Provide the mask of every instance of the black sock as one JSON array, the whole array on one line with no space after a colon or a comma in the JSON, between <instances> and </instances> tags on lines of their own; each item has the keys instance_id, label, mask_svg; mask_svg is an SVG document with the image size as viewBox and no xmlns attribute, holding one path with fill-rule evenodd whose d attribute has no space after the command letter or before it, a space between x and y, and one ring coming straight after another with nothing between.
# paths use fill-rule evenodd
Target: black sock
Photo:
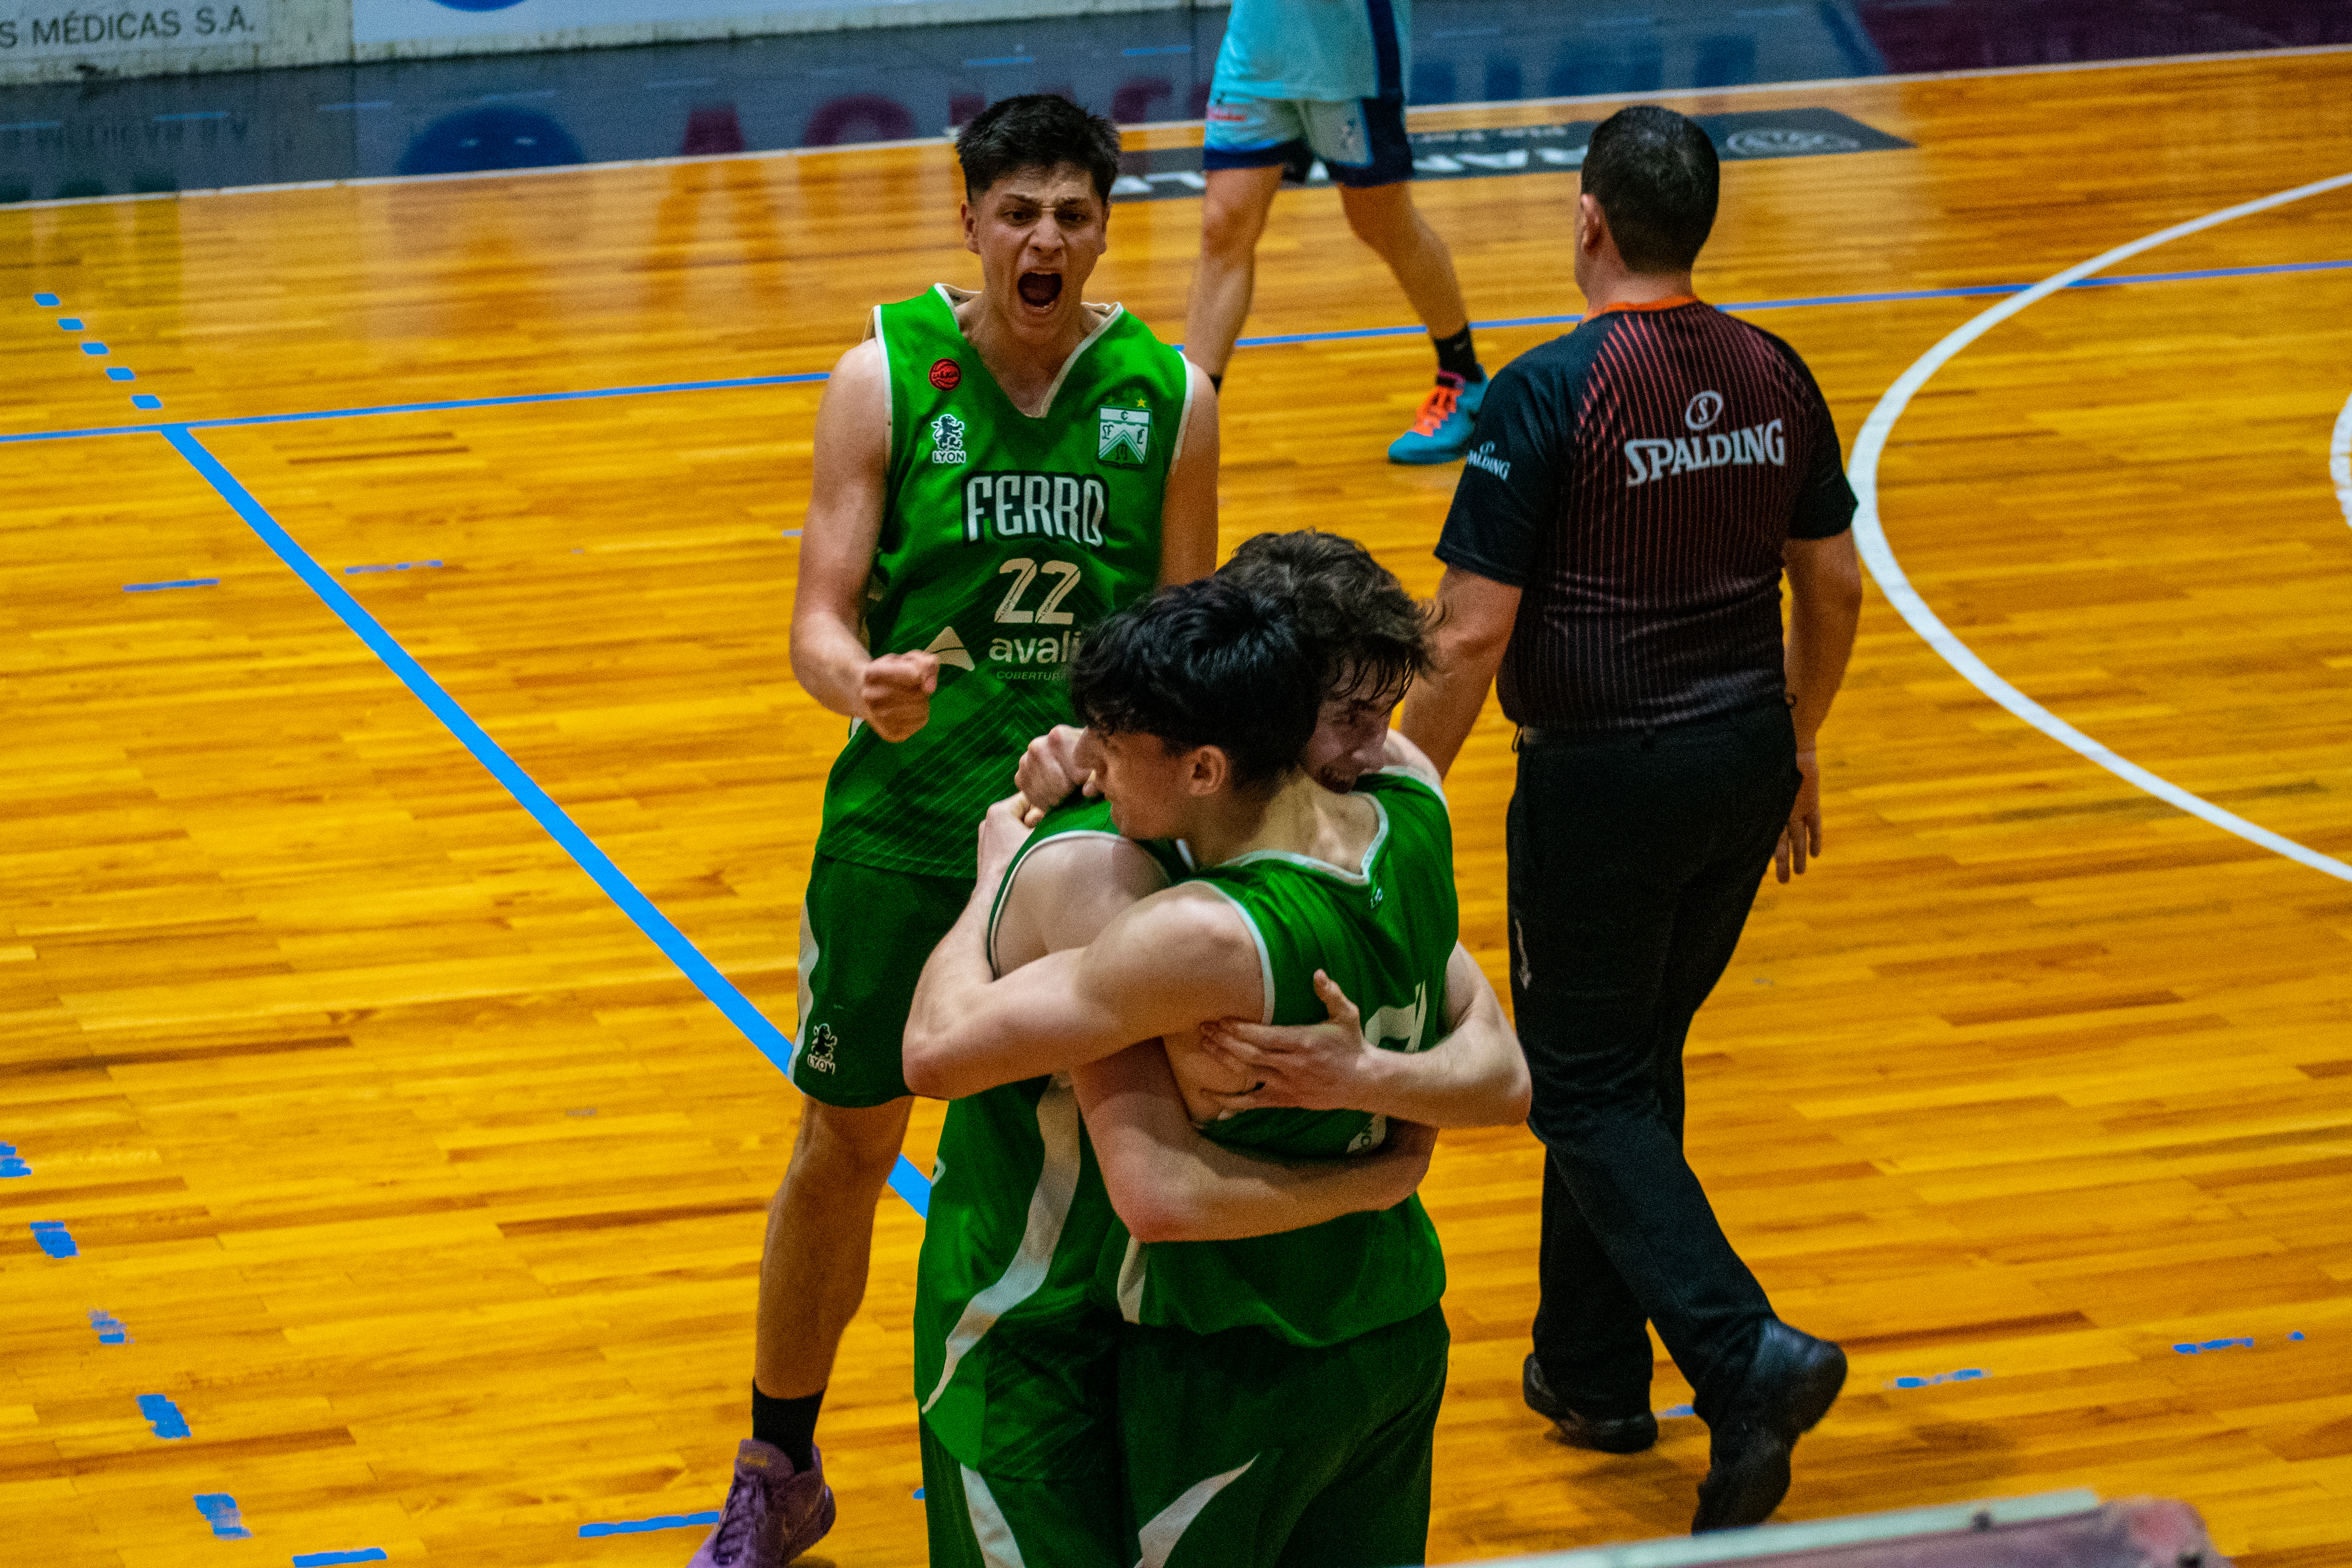
<instances>
[{"instance_id":1,"label":"black sock","mask_svg":"<svg viewBox=\"0 0 2352 1568\"><path fill-rule=\"evenodd\" d=\"M767 1396L755 1384L752 1391L753 1437L782 1450L797 1470L805 1470L814 1464L813 1438L824 1391L802 1398L783 1399Z\"/></svg>"},{"instance_id":2,"label":"black sock","mask_svg":"<svg viewBox=\"0 0 2352 1568\"><path fill-rule=\"evenodd\" d=\"M1461 331L1450 337L1441 338L1432 335L1440 371L1453 374L1461 377L1467 385L1485 380L1485 373L1477 361L1473 345L1472 329L1466 324Z\"/></svg>"},{"instance_id":3,"label":"black sock","mask_svg":"<svg viewBox=\"0 0 2352 1568\"><path fill-rule=\"evenodd\" d=\"M1208 373L1208 379L1212 382L1213 390L1221 393L1223 377L1223 373Z\"/></svg>"}]
</instances>

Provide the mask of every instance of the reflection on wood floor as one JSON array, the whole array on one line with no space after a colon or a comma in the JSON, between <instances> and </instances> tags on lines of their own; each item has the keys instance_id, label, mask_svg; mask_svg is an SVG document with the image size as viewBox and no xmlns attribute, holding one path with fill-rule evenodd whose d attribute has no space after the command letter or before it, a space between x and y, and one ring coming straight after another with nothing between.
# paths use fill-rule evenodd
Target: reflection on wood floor
<instances>
[{"instance_id":1,"label":"reflection on wood floor","mask_svg":"<svg viewBox=\"0 0 2352 1568\"><path fill-rule=\"evenodd\" d=\"M265 1556L381 1547L394 1562L682 1563L697 1530L581 1538L582 1525L715 1509L746 1409L760 1214L791 1146L796 1104L777 1073L158 435L0 445L1 647L0 1139L30 1171L0 1187L0 1516L43 1565L179 1568L211 1548L198 1495L230 1494ZM2187 1497L2254 1568L2352 1562L2352 888L2172 810L1997 710L1873 597L1849 686L1825 738L1829 855L1799 886L1770 887L1691 1044L1693 1157L1783 1315L1853 1352L1852 1393L1801 1450L1789 1519L2078 1485ZM203 443L771 1018L792 1023L795 921L824 772L843 731L792 683L784 639L818 387L803 384L255 425L203 431ZM865 306L976 274L956 242L951 161L933 147L0 213L2 434L821 372L858 333ZM2352 540L2327 479L2327 431L2352 391L2352 270L2310 270L2082 289L2032 307L1941 371L1895 431L1882 477L1889 540L1928 604L2003 677L2134 762L2321 852L2352 856ZM1678 108L1833 107L1916 149L1733 165L1702 289L1755 301L2023 282L2183 218L2345 170L2352 57L2336 55L1763 92ZM1536 1149L1518 1131L1446 1139L1428 1194L1452 1263L1453 1383L1439 1433L1436 1562L1680 1531L1706 1453L1693 1420L1633 1459L1567 1450L1517 1398L1535 1270ZM1244 350L1226 385L1225 541L1309 522L1363 537L1419 591L1454 475L1381 462L1428 380L1427 348L1401 337ZM902 1566L923 1557L907 1335L919 1219L884 1196L871 1296L847 1339L822 1432L843 1521L812 1562ZM1425 188L1481 320L1568 313L1569 174ZM1254 333L1327 332L1411 319L1323 192L1285 196L1263 253ZM1986 300L1945 297L1758 311L1815 365L1848 439L1887 384ZM1508 731L1491 711L1454 778L1465 936L1499 976ZM2338 191L2163 247L2126 270L2169 273L2352 259L2352 194ZM1097 287L1179 337L1198 207L1122 207ZM53 290L138 382L110 382L30 296ZM1416 116L1426 126L1598 116L1606 105ZM1492 366L1559 329L1486 331ZM168 1399L190 1435L157 1437L140 1396ZM937 1110L920 1111L908 1153L927 1166Z\"/></svg>"}]
</instances>

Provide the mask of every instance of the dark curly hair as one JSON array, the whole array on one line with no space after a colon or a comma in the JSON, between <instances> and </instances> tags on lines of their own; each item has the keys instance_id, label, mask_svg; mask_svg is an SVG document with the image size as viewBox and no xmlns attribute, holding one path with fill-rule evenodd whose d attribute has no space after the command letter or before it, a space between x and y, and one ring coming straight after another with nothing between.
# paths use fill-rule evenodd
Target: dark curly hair
<instances>
[{"instance_id":1,"label":"dark curly hair","mask_svg":"<svg viewBox=\"0 0 2352 1568\"><path fill-rule=\"evenodd\" d=\"M1398 700L1414 679L1432 668L1431 615L1360 542L1337 534L1304 530L1261 533L1244 542L1215 575L1290 605L1307 637L1322 649L1327 698Z\"/></svg>"},{"instance_id":2,"label":"dark curly hair","mask_svg":"<svg viewBox=\"0 0 2352 1568\"><path fill-rule=\"evenodd\" d=\"M1219 575L1167 588L1106 620L1089 634L1068 670L1073 705L1085 724L1105 734L1152 734L1172 752L1213 744L1227 754L1236 783L1246 787L1294 770L1318 722L1325 686L1323 657L1292 605Z\"/></svg>"},{"instance_id":3,"label":"dark curly hair","mask_svg":"<svg viewBox=\"0 0 2352 1568\"><path fill-rule=\"evenodd\" d=\"M1114 123L1056 94L1029 94L1001 100L983 110L956 136L956 153L963 171L968 198L976 201L1002 178L1023 170L1074 166L1088 173L1099 200L1107 204L1118 170L1121 142Z\"/></svg>"}]
</instances>

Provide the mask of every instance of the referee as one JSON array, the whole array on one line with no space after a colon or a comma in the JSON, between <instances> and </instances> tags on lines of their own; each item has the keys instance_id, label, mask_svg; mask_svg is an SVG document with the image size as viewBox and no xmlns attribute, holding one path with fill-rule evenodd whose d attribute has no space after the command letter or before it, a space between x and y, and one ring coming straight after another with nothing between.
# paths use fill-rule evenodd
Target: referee
<instances>
[{"instance_id":1,"label":"referee","mask_svg":"<svg viewBox=\"0 0 2352 1568\"><path fill-rule=\"evenodd\" d=\"M1526 1401L1579 1444L1621 1454L1652 1444L1650 1321L1689 1381L1713 1440L1693 1531L1753 1524L1769 1517L1790 1485L1790 1447L1834 1402L1846 1371L1839 1347L1784 1325L1724 1234L1683 1152L1683 1043L1694 1016L1727 965L1768 862L1784 881L1822 849L1816 737L1843 673L1859 615L1861 582L1837 434L1814 379L1789 345L1695 299L1690 273L1717 210L1718 161L1707 134L1683 115L1647 105L1615 113L1591 135L1576 215L1575 279L1592 308L1578 330L1521 357L1496 376L1436 552L1444 563L1437 670L1412 690L1401 727L1444 770L1454 759L1498 673L1504 713L1518 725L1517 788L1507 816L1508 892L1516 1021L1534 1074L1532 1128L1546 1147L1538 1309L1523 1380ZM1791 595L1785 648L1779 600L1784 571Z\"/></svg>"}]
</instances>

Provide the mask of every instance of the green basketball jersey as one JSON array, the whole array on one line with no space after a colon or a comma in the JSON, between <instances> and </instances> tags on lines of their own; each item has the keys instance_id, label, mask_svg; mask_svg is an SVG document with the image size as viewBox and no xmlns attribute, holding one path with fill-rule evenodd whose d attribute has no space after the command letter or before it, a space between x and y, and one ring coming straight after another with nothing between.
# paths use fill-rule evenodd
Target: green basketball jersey
<instances>
[{"instance_id":1,"label":"green basketball jersey","mask_svg":"<svg viewBox=\"0 0 2352 1568\"><path fill-rule=\"evenodd\" d=\"M1351 872L1284 851L1258 851L1193 872L1190 879L1229 898L1256 935L1267 998L1265 1022L1286 1025L1321 1023L1328 1012L1312 982L1317 968L1324 969L1362 1012L1364 1034L1381 1047L1417 1052L1445 1034L1445 971L1458 935L1450 825L1443 796L1419 778L1391 772L1364 778L1355 790L1381 813L1381 827L1360 868ZM1305 1229L1242 1240L1141 1244L1127 1238L1118 1255L1115 1295L1128 1321L1210 1333L1239 1326L1258 1326L1298 1345L1331 1345L1413 1316L1436 1302L1444 1287L1444 1263L1433 1229L1417 1196L1383 1212L1355 1214ZM1202 1129L1215 1142L1271 1157L1331 1157L1372 1151L1386 1139L1385 1119L1361 1111L1249 1110Z\"/></svg>"},{"instance_id":2,"label":"green basketball jersey","mask_svg":"<svg viewBox=\"0 0 2352 1568\"><path fill-rule=\"evenodd\" d=\"M1037 1479L1094 1475L1117 1468L1113 1307L1101 1288L1103 1251L1122 1238L1066 1074L1011 1084L950 1102L947 1110L919 1265L914 1328L916 1394L922 1417L939 1441L961 1463L989 1475ZM1034 830L1004 878L1006 890L1031 852L1049 839L1078 834L1118 838L1107 802L1097 800L1057 807ZM1145 844L1171 881L1186 873L1180 857L1168 846ZM1002 898L989 930L992 964Z\"/></svg>"},{"instance_id":3,"label":"green basketball jersey","mask_svg":"<svg viewBox=\"0 0 2352 1568\"><path fill-rule=\"evenodd\" d=\"M988 803L1011 792L1014 766L1026 742L1069 717L1063 669L1087 627L1153 589L1161 569L1161 502L1189 405L1190 378L1181 357L1117 305L1069 359L1041 417L1024 415L1003 392L962 333L944 287L875 310L875 329L887 363L891 435L885 510L864 614L866 645L876 654L927 650L940 658L939 682L924 728L895 745L858 724L832 770L817 852L879 868L970 878L974 868L974 829Z\"/></svg>"}]
</instances>

